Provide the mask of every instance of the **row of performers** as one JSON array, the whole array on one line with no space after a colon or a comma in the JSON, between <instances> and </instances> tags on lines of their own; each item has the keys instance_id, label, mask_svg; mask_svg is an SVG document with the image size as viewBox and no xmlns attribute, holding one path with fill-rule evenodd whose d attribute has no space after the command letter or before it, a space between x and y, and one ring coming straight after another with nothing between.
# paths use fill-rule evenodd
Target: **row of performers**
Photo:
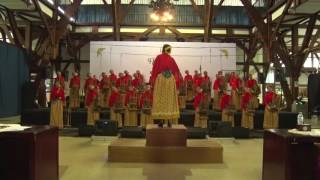
<instances>
[{"instance_id":1,"label":"row of performers","mask_svg":"<svg viewBox=\"0 0 320 180\"><path fill-rule=\"evenodd\" d=\"M150 85L145 85L142 91L138 91L132 84L125 93L121 92L119 88L113 86L108 97L100 96L95 86L89 85L86 95L85 103L88 110L87 124L92 126L99 117L99 111L101 100L98 100L102 97L107 99L107 104L110 109L110 118L117 121L119 127L126 126L138 126L138 113L140 110L140 126L144 127L148 124L153 123L152 113L152 107L153 93ZM63 107L65 99L64 90L60 82L56 81L51 93L51 125L63 128ZM278 124L279 98L276 94L271 86L268 86L268 90L264 98L265 109L264 118L264 128L277 128ZM193 105L195 110L195 117L194 126L198 127L207 128L207 112L210 101L207 93L198 85L193 101ZM241 97L242 120L241 125L252 130L254 126L253 118L256 104L256 96L249 87L245 87ZM220 100L218 104L219 108L222 112L222 121L230 121L234 126L234 114L237 110L232 99L232 90L223 89L221 94L219 91ZM177 125L177 119L171 122ZM178 100L180 105L182 101ZM122 117L124 113L124 120Z\"/></svg>"},{"instance_id":2,"label":"row of performers","mask_svg":"<svg viewBox=\"0 0 320 180\"><path fill-rule=\"evenodd\" d=\"M260 89L256 80L252 78L252 74L245 82L241 80L238 75L233 72L230 74L223 75L221 71L217 74L213 84L213 86L207 72L205 70L203 76L195 70L194 76L190 75L188 70L185 71L185 76L179 86L180 106L185 109L185 101L191 101L195 96L197 87L200 87L207 95L210 100L211 98L211 90L212 88L214 93L213 100L213 109L217 110L221 110L219 103L223 92L228 86L231 87L231 92L232 102L235 106L236 110L241 110L241 103L240 99L245 87L249 88L253 96L255 108L258 108L259 104L258 98L257 98L260 93ZM109 75L102 73L101 78L99 81L95 76L88 75L83 88L86 95L87 94L89 86L94 86L99 91L100 101L100 106L105 108L108 107L108 98L110 95L112 87L117 87L121 93L125 93L128 89L129 86L133 86L138 92L142 93L146 84L143 75L138 71L131 76L127 70L117 76L112 69ZM70 90L69 99L69 108L76 108L80 107L79 95L80 85L80 78L76 72L72 77L69 86ZM60 72L54 82L59 81L64 90L64 79Z\"/></svg>"}]
</instances>

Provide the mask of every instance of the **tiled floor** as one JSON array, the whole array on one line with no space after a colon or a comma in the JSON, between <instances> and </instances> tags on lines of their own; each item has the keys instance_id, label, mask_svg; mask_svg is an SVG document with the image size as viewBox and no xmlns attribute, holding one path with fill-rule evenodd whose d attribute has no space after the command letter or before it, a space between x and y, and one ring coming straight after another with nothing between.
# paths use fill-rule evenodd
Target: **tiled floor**
<instances>
[{"instance_id":1,"label":"tiled floor","mask_svg":"<svg viewBox=\"0 0 320 180\"><path fill-rule=\"evenodd\" d=\"M141 180L145 179L150 180L209 180L215 179L224 180L261 180L262 164L262 139L239 140L227 139L217 139L224 147L224 164L158 164L136 163L111 163L107 162L107 145L115 138L96 138L60 137L60 180L99 180L103 179L114 180Z\"/></svg>"}]
</instances>

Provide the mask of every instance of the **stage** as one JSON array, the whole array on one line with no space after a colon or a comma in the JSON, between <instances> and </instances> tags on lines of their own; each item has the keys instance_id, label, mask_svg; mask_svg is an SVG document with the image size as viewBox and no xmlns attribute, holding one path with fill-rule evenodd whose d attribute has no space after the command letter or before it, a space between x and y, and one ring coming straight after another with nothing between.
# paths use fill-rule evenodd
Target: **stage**
<instances>
[{"instance_id":1,"label":"stage","mask_svg":"<svg viewBox=\"0 0 320 180\"><path fill-rule=\"evenodd\" d=\"M108 147L108 162L128 162L161 163L223 163L223 147L217 141L210 139L196 140L192 140L188 139L186 148L182 146L178 147L162 147L146 146L146 139L136 139L118 138L111 143Z\"/></svg>"}]
</instances>

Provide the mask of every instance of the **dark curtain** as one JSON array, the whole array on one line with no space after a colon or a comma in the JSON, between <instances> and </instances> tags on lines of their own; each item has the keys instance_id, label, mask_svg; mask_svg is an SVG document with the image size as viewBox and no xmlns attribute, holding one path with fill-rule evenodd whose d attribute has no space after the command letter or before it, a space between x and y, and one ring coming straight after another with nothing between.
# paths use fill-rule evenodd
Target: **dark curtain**
<instances>
[{"instance_id":1,"label":"dark curtain","mask_svg":"<svg viewBox=\"0 0 320 180\"><path fill-rule=\"evenodd\" d=\"M26 62L26 57L22 49L20 49L12 45L0 42L0 117L5 117L19 115L21 110L21 93L22 85L28 80L29 74L28 66Z\"/></svg>"}]
</instances>

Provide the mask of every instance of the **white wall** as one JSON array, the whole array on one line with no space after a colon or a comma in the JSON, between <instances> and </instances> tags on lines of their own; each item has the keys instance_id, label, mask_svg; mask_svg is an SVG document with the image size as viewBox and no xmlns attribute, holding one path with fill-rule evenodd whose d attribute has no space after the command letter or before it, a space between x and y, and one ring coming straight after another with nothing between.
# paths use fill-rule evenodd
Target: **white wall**
<instances>
[{"instance_id":1,"label":"white wall","mask_svg":"<svg viewBox=\"0 0 320 180\"><path fill-rule=\"evenodd\" d=\"M191 71L200 70L200 65L203 72L206 69L212 79L219 70L236 70L236 45L232 43L212 43L190 42L130 42L122 41L118 42L114 41L97 41L90 43L90 72L97 75L104 71L108 71L109 69L113 69L117 72L127 70L132 73L139 69L148 79L152 66L152 61L161 51L162 46L166 43L172 45L172 54L178 65L182 74L187 69Z\"/></svg>"}]
</instances>

